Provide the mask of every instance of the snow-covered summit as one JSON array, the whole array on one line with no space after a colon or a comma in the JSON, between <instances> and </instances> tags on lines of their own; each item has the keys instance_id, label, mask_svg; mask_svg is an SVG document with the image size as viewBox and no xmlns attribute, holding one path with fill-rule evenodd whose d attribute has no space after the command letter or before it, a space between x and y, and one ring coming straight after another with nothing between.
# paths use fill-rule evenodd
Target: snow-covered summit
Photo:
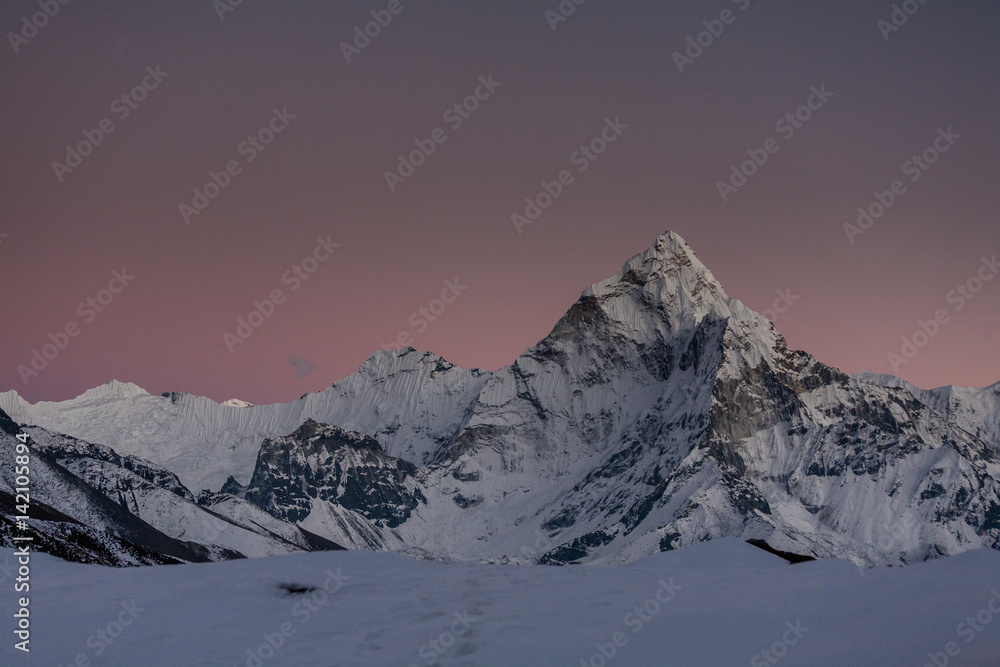
<instances>
[{"instance_id":1,"label":"snow-covered summit","mask_svg":"<svg viewBox=\"0 0 1000 667\"><path fill-rule=\"evenodd\" d=\"M712 311L726 317L730 314L731 300L708 268L703 265L681 236L669 230L658 237L649 249L632 257L616 275L592 286L583 292L582 298L595 297L612 319L627 323L637 324L636 309L654 307L662 310L674 318L684 317L695 322Z\"/></svg>"},{"instance_id":2,"label":"snow-covered summit","mask_svg":"<svg viewBox=\"0 0 1000 667\"><path fill-rule=\"evenodd\" d=\"M12 403L17 402L43 411L52 408L60 410L70 406L83 406L105 401L123 400L146 397L150 395L147 391L135 384L116 380L112 380L97 387L92 388L73 398L66 401L41 401L35 404L31 404L24 400L14 389L0 393L0 401Z\"/></svg>"},{"instance_id":3,"label":"snow-covered summit","mask_svg":"<svg viewBox=\"0 0 1000 667\"><path fill-rule=\"evenodd\" d=\"M88 402L110 398L133 398L146 396L150 395L147 391L137 385L127 382L121 382L117 380L112 380L98 387L88 390L79 396L72 400L79 403Z\"/></svg>"}]
</instances>

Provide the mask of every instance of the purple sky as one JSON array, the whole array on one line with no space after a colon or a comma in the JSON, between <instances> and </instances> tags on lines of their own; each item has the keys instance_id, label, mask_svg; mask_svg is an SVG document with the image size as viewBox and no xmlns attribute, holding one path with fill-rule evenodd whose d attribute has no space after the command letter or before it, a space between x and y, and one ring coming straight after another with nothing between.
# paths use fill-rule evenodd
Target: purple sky
<instances>
[{"instance_id":1,"label":"purple sky","mask_svg":"<svg viewBox=\"0 0 1000 667\"><path fill-rule=\"evenodd\" d=\"M152 392L175 390L258 403L290 400L351 373L374 350L407 333L411 344L466 367L498 368L541 339L587 286L608 277L667 228L681 233L732 296L763 312L787 289L797 299L774 322L792 345L846 371L893 372L889 357L942 310L935 335L895 372L915 384L984 386L1000 380L1000 278L985 282L970 301L948 292L997 270L982 263L1000 252L1000 6L985 0L926 3L897 30L887 31L892 2L587 2L553 30L545 13L560 2L401 2L402 10L348 63L340 45L391 3L245 1L221 20L211 2L70 2L34 32L22 23L40 10L34 1L7 0L0 9L3 160L0 164L0 301L3 305L0 390L15 389L31 401L65 399L113 378L137 383ZM511 219L565 169L573 178L553 204L519 234ZM285 299L231 354L223 337L277 288ZM431 136L444 140L414 173L390 189L384 173ZM880 219L850 240L844 228L896 181L899 195ZM767 161L723 202L717 182L767 144ZM188 222L179 208L229 165L228 185ZM50 342L49 334L67 345L26 385L17 369ZM674 54L707 27L722 32L679 72ZM604 132L609 118L624 125L594 162L574 152ZM101 141L72 171L53 167L86 133ZM958 135L926 170L905 163L934 145L940 128ZM457 297L430 323L418 313L449 289L445 281L458 282ZM283 275L315 252L318 237L340 246L307 262L308 280ZM815 108L798 128L776 122L811 100ZM118 294L102 291L122 268L135 277ZM270 125L261 151L244 141ZM462 117L449 109L479 91ZM86 300L112 297L99 313ZM832 92L822 103L810 88Z\"/></svg>"}]
</instances>

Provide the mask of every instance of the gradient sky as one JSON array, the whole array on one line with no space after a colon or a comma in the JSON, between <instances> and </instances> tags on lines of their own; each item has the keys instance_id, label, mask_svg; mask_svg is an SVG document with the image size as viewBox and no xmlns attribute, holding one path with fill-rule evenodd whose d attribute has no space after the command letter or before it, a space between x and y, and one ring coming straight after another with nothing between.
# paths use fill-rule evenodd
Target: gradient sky
<instances>
[{"instance_id":1,"label":"gradient sky","mask_svg":"<svg viewBox=\"0 0 1000 667\"><path fill-rule=\"evenodd\" d=\"M560 2L402 0L403 10L348 64L339 46L389 2L244 2L220 19L211 2L70 2L15 51L8 36L39 8L29 0L5 0L2 6L0 206L1 390L15 389L30 401L66 399L112 379L134 382L151 392L188 391L221 400L236 397L257 403L291 400L353 372L373 350L409 331L413 344L465 367L498 368L541 339L587 286L608 277L667 228L682 234L731 295L762 312L787 288L799 299L774 321L791 345L846 371L892 372L887 356L943 308L950 319L897 374L920 386L992 384L1000 379L1000 276L957 312L946 296L1000 249L1000 6L996 1L928 2L885 40L877 22L890 19L893 3L855 0L825 3L589 1L553 31L544 13ZM538 220L518 234L509 217L566 168L575 180ZM449 138L393 193L383 173L440 126ZM243 171L188 225L177 208L232 159ZM715 184L773 136L781 149L724 203ZM908 187L886 214L851 244L843 228L897 178ZM288 299L231 354L222 337L276 288ZM105 117L116 127L61 183L51 167ZM726 8L736 19L681 73L672 56ZM629 126L583 174L570 164L570 154L599 134L610 116ZM73 321L81 330L26 386L16 368ZM932 145L940 127L962 135L915 184L903 172L903 163ZM319 236L341 245L294 293L281 275L313 252ZM285 107L296 118L250 163L237 147ZM775 122L806 102L814 85L834 94L789 140L776 131ZM490 75L501 84L456 131L441 116ZM90 323L77 309L124 267L136 278ZM455 279L467 288L422 333L408 320ZM143 81L148 66L169 73L124 120L112 108L113 101Z\"/></svg>"}]
</instances>

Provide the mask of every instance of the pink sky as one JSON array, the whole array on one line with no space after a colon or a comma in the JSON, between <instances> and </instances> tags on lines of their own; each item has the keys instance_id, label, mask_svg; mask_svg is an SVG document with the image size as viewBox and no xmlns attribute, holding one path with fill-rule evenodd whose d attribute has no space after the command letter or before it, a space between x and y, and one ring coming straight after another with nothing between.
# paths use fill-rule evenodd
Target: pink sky
<instances>
[{"instance_id":1,"label":"pink sky","mask_svg":"<svg viewBox=\"0 0 1000 667\"><path fill-rule=\"evenodd\" d=\"M678 3L586 3L552 31L541 3L409 2L349 64L340 47L376 6L354 1L325 6L244 3L220 21L210 3L70 3L25 43L0 55L4 159L0 166L0 301L3 305L0 390L14 389L31 401L66 399L113 378L136 383L153 393L172 390L260 403L290 400L353 372L372 351L400 337L464 367L498 368L543 337L586 287L609 276L668 228L683 236L729 292L760 312L772 306L780 289L798 298L774 321L791 345L846 371L893 372L888 356L943 309L948 319L897 374L923 388L947 384L984 386L1000 381L1000 278L989 281L960 309L949 291L991 273L982 262L1000 252L998 176L1000 172L1000 10L993 2L928 3L886 41L877 26L892 7L852 0L832 7ZM843 228L898 179L904 188L883 216L851 243ZM681 73L672 57L729 6L735 18ZM284 299L246 341L229 350L224 335L278 288ZM519 234L510 218L567 170L573 177L550 206ZM736 192L722 199L717 182L766 145L779 147ZM67 345L26 385L17 369L51 339ZM420 143L435 150L392 190L384 175ZM189 224L181 210L214 174L225 186ZM957 137L917 179L910 164L950 128ZM86 133L101 140L72 172L52 169ZM14 32L38 6L20 0L4 3L0 26ZM602 134L615 137L594 161L577 152ZM779 120L812 101L813 107L791 135ZM100 293L121 270L136 276L118 293ZM420 313L445 291L453 301L431 319ZM812 91L822 86L833 94L821 104ZM58 334L73 322L79 333L65 340ZM111 297L98 313L86 300Z\"/></svg>"}]
</instances>

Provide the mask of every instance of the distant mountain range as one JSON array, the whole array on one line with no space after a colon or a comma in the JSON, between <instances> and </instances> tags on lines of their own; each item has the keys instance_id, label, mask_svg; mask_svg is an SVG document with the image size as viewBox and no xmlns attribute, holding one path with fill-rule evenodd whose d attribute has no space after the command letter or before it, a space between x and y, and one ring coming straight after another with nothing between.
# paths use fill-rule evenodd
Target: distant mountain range
<instances>
[{"instance_id":1,"label":"distant mountain range","mask_svg":"<svg viewBox=\"0 0 1000 667\"><path fill-rule=\"evenodd\" d=\"M609 279L587 289L546 338L498 371L465 370L416 349L375 353L353 375L290 403L255 406L234 399L223 404L188 394L150 395L134 385L111 382L66 402L29 404L13 391L0 394L0 449L12 448L19 427L34 441L35 526L46 549L70 559L121 564L263 556L301 550L348 548L399 551L425 557L520 563L617 563L727 535L763 541L776 550L817 557L841 557L865 564L908 563L985 546L1000 548L1000 387L920 390L895 377L867 373L849 376L789 347L769 321L729 296L678 235L666 233ZM11 456L2 455L0 494L11 494ZM8 544L12 521L4 508L0 536Z\"/></svg>"}]
</instances>

